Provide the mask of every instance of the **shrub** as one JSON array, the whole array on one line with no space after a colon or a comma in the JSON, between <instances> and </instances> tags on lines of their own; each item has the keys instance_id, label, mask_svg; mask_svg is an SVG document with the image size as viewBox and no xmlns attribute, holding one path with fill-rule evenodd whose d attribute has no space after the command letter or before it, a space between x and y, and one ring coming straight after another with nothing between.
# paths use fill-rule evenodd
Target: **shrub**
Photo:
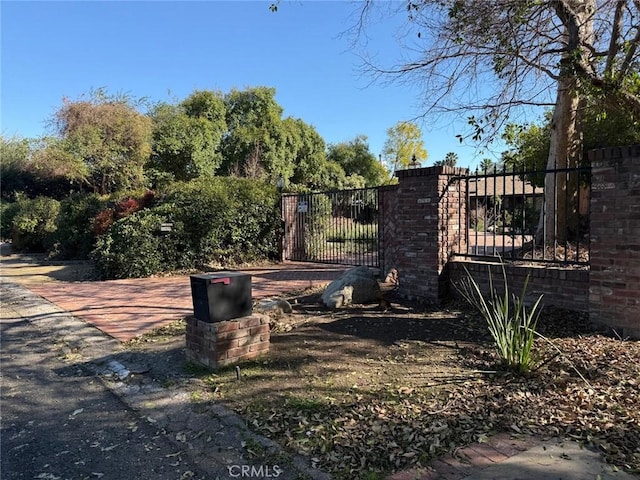
<instances>
[{"instance_id":1,"label":"shrub","mask_svg":"<svg viewBox=\"0 0 640 480\"><path fill-rule=\"evenodd\" d=\"M55 235L56 243L56 250L61 258L78 259L87 259L95 244L94 219L105 203L100 196L93 194L75 194L64 199L60 205L60 211L57 221L57 230Z\"/></svg>"},{"instance_id":2,"label":"shrub","mask_svg":"<svg viewBox=\"0 0 640 480\"><path fill-rule=\"evenodd\" d=\"M10 240L12 235L12 228L13 220L16 215L19 211L19 206L17 202L10 202L3 200L0 203L0 239L4 241L6 240Z\"/></svg>"},{"instance_id":3,"label":"shrub","mask_svg":"<svg viewBox=\"0 0 640 480\"><path fill-rule=\"evenodd\" d=\"M277 192L271 185L249 179L228 177L218 177L213 179L201 180L177 184L169 195L167 201L175 205L175 218L180 218L184 225L185 241L195 254L193 267L214 263L223 264L252 261L268 258L276 258L279 251L277 236L280 221Z\"/></svg>"},{"instance_id":4,"label":"shrub","mask_svg":"<svg viewBox=\"0 0 640 480\"><path fill-rule=\"evenodd\" d=\"M48 250L54 243L54 234L56 231L56 222L60 207L60 202L54 199L46 197L37 197L34 199L29 199L22 197L16 201L16 211L11 224L11 236L13 248L17 251L38 252L43 252Z\"/></svg>"},{"instance_id":5,"label":"shrub","mask_svg":"<svg viewBox=\"0 0 640 480\"><path fill-rule=\"evenodd\" d=\"M145 277L164 270L167 265L165 256L160 245L161 239L158 226L163 222L163 217L147 210L132 214L113 223L107 234L101 236L97 239L96 246L91 255L96 263L96 271L102 278L130 278Z\"/></svg>"},{"instance_id":6,"label":"shrub","mask_svg":"<svg viewBox=\"0 0 640 480\"><path fill-rule=\"evenodd\" d=\"M93 232L95 236L99 236L105 234L109 229L114 222L115 218L114 210L108 207L107 209L100 211L95 217L93 221Z\"/></svg>"},{"instance_id":7,"label":"shrub","mask_svg":"<svg viewBox=\"0 0 640 480\"><path fill-rule=\"evenodd\" d=\"M500 357L507 367L519 373L529 372L535 365L537 361L533 354L534 339L537 334L535 329L540 315L540 304L542 297L541 294L531 308L527 307L525 303L525 298L529 280L527 275L520 297L510 293L505 267L501 264L504 287L504 293L500 295L494 285L490 269L489 276L490 292L486 300L477 282L465 268L467 275L456 288L467 301L480 312L486 321Z\"/></svg>"},{"instance_id":8,"label":"shrub","mask_svg":"<svg viewBox=\"0 0 640 480\"><path fill-rule=\"evenodd\" d=\"M212 263L227 265L234 263L276 258L279 251L277 237L280 221L277 192L273 186L247 179L217 178L178 183L161 199L155 199L158 206L140 211L114 222L100 239L92 256L96 260L98 272L105 278L122 278L130 276L144 276L175 269L204 268ZM161 223L172 223L172 231L165 233L160 232Z\"/></svg>"}]
</instances>

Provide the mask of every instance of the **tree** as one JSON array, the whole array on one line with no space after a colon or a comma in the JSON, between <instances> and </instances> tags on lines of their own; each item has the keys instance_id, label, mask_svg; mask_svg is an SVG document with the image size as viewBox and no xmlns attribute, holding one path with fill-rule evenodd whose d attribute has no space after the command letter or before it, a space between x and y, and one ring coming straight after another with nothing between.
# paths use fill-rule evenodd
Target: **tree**
<instances>
[{"instance_id":1,"label":"tree","mask_svg":"<svg viewBox=\"0 0 640 480\"><path fill-rule=\"evenodd\" d=\"M268 180L273 183L280 174L285 178L289 178L293 175L294 165L287 149L287 132L282 119L283 108L275 101L275 89L266 87L256 87L240 91L235 89L224 96L226 111L227 132L222 139L221 150L223 156L222 171L228 173L233 171L241 173L247 161L257 162L263 169Z\"/></svg>"},{"instance_id":2,"label":"tree","mask_svg":"<svg viewBox=\"0 0 640 480\"><path fill-rule=\"evenodd\" d=\"M360 134L350 141L329 145L327 156L328 161L338 164L344 171L347 177L355 175L361 176L364 180L364 184L369 187L382 185L390 179L387 171L370 151L366 136Z\"/></svg>"},{"instance_id":3,"label":"tree","mask_svg":"<svg viewBox=\"0 0 640 480\"><path fill-rule=\"evenodd\" d=\"M58 137L54 139L47 139L46 144L38 151L37 158L42 164L71 165L68 174L77 179L97 193L104 194L126 189L140 188L144 183L143 168L150 156L151 121L132 106L127 98L106 96L103 91L93 92L92 99L73 101L64 99L62 107L55 113L53 123L57 131Z\"/></svg>"},{"instance_id":4,"label":"tree","mask_svg":"<svg viewBox=\"0 0 640 480\"><path fill-rule=\"evenodd\" d=\"M640 117L639 73L640 46L640 0L549 0L535 1L509 0L423 0L419 2L408 0L403 9L416 29L418 57L392 69L371 67L374 73L396 75L405 80L412 78L424 85L425 113L446 112L467 114L473 140L489 141L500 131L511 115L531 106L554 106L547 165L550 169L577 166L581 163L583 114L589 100L630 111L636 119ZM572 205L562 205L563 198L571 200L574 194L566 194L571 185L562 184L551 189L552 175L547 175L547 205L555 205L554 212L547 212L547 232L563 231L564 213L572 209ZM365 10L374 9L374 2L366 2ZM555 91L555 99L545 93ZM553 199L553 191L559 192Z\"/></svg>"},{"instance_id":5,"label":"tree","mask_svg":"<svg viewBox=\"0 0 640 480\"><path fill-rule=\"evenodd\" d=\"M404 168L408 168L414 156L418 162L424 161L428 158L428 154L424 147L424 143L422 139L422 133L420 129L415 123L407 122L398 122L395 126L391 127L387 130L387 138L384 144L382 156L390 171L394 172L399 169Z\"/></svg>"},{"instance_id":6,"label":"tree","mask_svg":"<svg viewBox=\"0 0 640 480\"><path fill-rule=\"evenodd\" d=\"M225 107L221 95L211 91L196 91L178 105L162 103L155 106L150 113L153 124L153 150L150 166L158 170L170 173L178 180L188 180L203 176L213 176L222 162L222 157L219 151L221 140L226 130Z\"/></svg>"},{"instance_id":7,"label":"tree","mask_svg":"<svg viewBox=\"0 0 640 480\"><path fill-rule=\"evenodd\" d=\"M46 196L60 199L66 196L74 189L79 189L82 180L86 174L86 168L72 158L62 148L64 142L59 139L48 137L39 139L7 138L0 136L0 177L2 181L2 198L14 200L17 193L23 193L29 197Z\"/></svg>"},{"instance_id":8,"label":"tree","mask_svg":"<svg viewBox=\"0 0 640 480\"><path fill-rule=\"evenodd\" d=\"M480 163L479 167L480 171L484 172L488 172L493 170L497 167L495 163L491 159L487 158L483 158Z\"/></svg>"},{"instance_id":9,"label":"tree","mask_svg":"<svg viewBox=\"0 0 640 480\"><path fill-rule=\"evenodd\" d=\"M506 166L515 170L538 171L545 170L549 154L552 123L552 113L548 111L538 123L519 125L511 123L506 126L502 137L509 148L503 152L502 157ZM586 165L586 152L591 149L635 144L640 143L640 119L635 119L629 110L608 107L605 105L598 108L591 106L584 112L583 129L583 160L582 165ZM528 179L538 186L544 186L544 175L537 175Z\"/></svg>"},{"instance_id":10,"label":"tree","mask_svg":"<svg viewBox=\"0 0 640 480\"><path fill-rule=\"evenodd\" d=\"M288 148L293 164L293 174L289 180L292 184L304 186L314 190L323 190L333 188L327 182L327 163L324 140L319 134L314 127L299 119L289 117L283 120L284 126L288 133Z\"/></svg>"},{"instance_id":11,"label":"tree","mask_svg":"<svg viewBox=\"0 0 640 480\"><path fill-rule=\"evenodd\" d=\"M453 152L448 152L443 160L437 161L434 162L434 166L448 166L455 167L459 158L457 154Z\"/></svg>"}]
</instances>

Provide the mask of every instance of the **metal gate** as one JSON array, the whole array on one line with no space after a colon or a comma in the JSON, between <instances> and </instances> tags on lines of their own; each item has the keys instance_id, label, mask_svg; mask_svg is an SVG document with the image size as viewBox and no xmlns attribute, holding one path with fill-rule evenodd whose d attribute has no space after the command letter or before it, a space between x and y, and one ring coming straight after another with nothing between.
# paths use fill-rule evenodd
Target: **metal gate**
<instances>
[{"instance_id":1,"label":"metal gate","mask_svg":"<svg viewBox=\"0 0 640 480\"><path fill-rule=\"evenodd\" d=\"M286 260L379 267L380 263L379 247L380 223L379 193L378 188L359 189L303 194L285 194L282 198L282 214L284 222L284 237L283 252Z\"/></svg>"}]
</instances>

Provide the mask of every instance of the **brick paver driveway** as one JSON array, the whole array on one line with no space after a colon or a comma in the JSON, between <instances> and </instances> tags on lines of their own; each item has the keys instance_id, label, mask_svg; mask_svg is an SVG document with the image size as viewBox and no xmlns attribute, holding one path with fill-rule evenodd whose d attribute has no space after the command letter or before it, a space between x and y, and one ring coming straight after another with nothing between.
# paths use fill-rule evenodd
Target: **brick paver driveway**
<instances>
[{"instance_id":1,"label":"brick paver driveway","mask_svg":"<svg viewBox=\"0 0 640 480\"><path fill-rule=\"evenodd\" d=\"M36 264L32 257L28 257L25 262L15 260L17 256L2 258L2 278L6 281L18 281L37 294L120 341L124 341L193 313L189 276L181 276L103 281L52 281L56 276L56 265L44 266ZM252 292L254 298L263 298L325 285L342 274L349 266L290 262L280 264L240 270L252 276Z\"/></svg>"}]
</instances>

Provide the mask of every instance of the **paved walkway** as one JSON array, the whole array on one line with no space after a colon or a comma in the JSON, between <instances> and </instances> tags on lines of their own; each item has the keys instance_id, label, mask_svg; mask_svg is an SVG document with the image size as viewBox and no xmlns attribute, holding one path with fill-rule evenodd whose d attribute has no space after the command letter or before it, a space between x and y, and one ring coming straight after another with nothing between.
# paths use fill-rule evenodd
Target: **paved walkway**
<instances>
[{"instance_id":1,"label":"paved walkway","mask_svg":"<svg viewBox=\"0 0 640 480\"><path fill-rule=\"evenodd\" d=\"M103 281L52 281L52 279L65 278L63 269L81 269L75 262L60 262L47 265L35 264L36 260L28 257L12 256L3 258L2 276L8 280L22 283L35 293L120 341L126 341L153 329L170 323L193 313L193 307L189 275L181 276ZM341 275L349 267L342 265L329 265L294 262L240 270L252 276L252 294L255 299L269 297L325 285Z\"/></svg>"}]
</instances>

